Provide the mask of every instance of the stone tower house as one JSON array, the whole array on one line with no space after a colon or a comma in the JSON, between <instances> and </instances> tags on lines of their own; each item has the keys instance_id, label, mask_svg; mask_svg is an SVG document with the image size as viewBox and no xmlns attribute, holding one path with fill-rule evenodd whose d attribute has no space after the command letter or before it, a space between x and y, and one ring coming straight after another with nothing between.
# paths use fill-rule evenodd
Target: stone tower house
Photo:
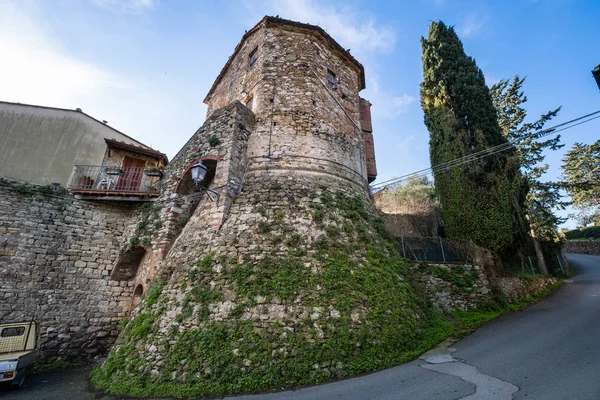
<instances>
[{"instance_id":1,"label":"stone tower house","mask_svg":"<svg viewBox=\"0 0 600 400\"><path fill-rule=\"evenodd\" d=\"M319 27L272 17L266 17L245 34L214 83L204 101L208 106L207 115L237 100L248 106L255 114L256 123L254 131L248 140L247 150L250 161L250 170L254 173L282 174L299 173L334 177L363 192L376 175L370 119L370 104L358 95L365 86L364 68L353 56ZM370 159L365 159L365 150Z\"/></svg>"},{"instance_id":2,"label":"stone tower house","mask_svg":"<svg viewBox=\"0 0 600 400\"><path fill-rule=\"evenodd\" d=\"M186 395L218 395L227 393L310 383L390 365L413 347L427 318L424 303L416 300L389 236L368 200L368 182L376 177L369 103L358 96L366 84L362 65L319 27L267 16L245 34L206 97L208 119L165 168L159 201L144 226L155 226L153 219L161 219L159 232L144 232L148 251L152 251L156 273L137 278L150 284L105 364L95 371L93 380L98 387L117 393L167 396L179 392L174 388L186 384ZM193 182L190 169L200 161L209 169L202 183ZM121 252L131 266L131 248Z\"/></svg>"}]
</instances>

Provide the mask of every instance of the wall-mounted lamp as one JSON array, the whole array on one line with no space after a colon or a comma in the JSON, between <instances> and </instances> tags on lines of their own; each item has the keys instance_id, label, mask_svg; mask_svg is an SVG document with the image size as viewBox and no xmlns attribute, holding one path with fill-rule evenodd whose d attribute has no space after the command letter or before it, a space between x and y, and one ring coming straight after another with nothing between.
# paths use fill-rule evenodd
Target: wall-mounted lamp
<instances>
[{"instance_id":1,"label":"wall-mounted lamp","mask_svg":"<svg viewBox=\"0 0 600 400\"><path fill-rule=\"evenodd\" d=\"M193 181L198 185L203 181L206 176L208 169L200 160L199 162L193 165L190 170ZM216 192L200 185L199 190L208 193L211 200L215 201L217 206L219 205L219 201L220 195ZM215 196L214 200L211 195Z\"/></svg>"},{"instance_id":2,"label":"wall-mounted lamp","mask_svg":"<svg viewBox=\"0 0 600 400\"><path fill-rule=\"evenodd\" d=\"M196 184L202 181L205 177L208 170L208 168L200 161L191 167L191 170L192 178Z\"/></svg>"}]
</instances>

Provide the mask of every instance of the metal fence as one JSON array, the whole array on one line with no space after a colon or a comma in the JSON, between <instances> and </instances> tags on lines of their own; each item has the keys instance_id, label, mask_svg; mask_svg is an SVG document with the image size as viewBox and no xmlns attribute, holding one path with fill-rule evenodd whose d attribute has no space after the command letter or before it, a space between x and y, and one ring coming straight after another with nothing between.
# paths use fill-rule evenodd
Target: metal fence
<instances>
[{"instance_id":1,"label":"metal fence","mask_svg":"<svg viewBox=\"0 0 600 400\"><path fill-rule=\"evenodd\" d=\"M133 192L153 192L157 189L153 186L158 177L148 176L144 173L145 168L137 167L112 167L104 166L76 165L75 169L70 185L71 189L79 190L100 191Z\"/></svg>"},{"instance_id":2,"label":"metal fence","mask_svg":"<svg viewBox=\"0 0 600 400\"><path fill-rule=\"evenodd\" d=\"M455 262L475 262L476 254L476 248L470 241L464 240L455 240L445 239L438 237L406 237L402 236L397 238L399 250L403 256L408 259L422 261Z\"/></svg>"}]
</instances>

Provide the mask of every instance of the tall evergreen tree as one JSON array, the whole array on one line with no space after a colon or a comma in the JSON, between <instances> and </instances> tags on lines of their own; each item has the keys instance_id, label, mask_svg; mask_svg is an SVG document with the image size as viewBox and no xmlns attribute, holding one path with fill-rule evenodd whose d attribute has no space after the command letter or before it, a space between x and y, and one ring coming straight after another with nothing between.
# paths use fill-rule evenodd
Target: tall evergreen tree
<instances>
[{"instance_id":1,"label":"tall evergreen tree","mask_svg":"<svg viewBox=\"0 0 600 400\"><path fill-rule=\"evenodd\" d=\"M465 54L460 40L454 30L440 21L431 24L427 39L421 37L424 80L421 85L421 105L425 115L425 123L430 133L430 158L433 167L474 153L507 142L498 123L497 114L482 72L473 59ZM515 151L511 150L493 155L456 167L434 172L435 187L442 208L447 236L454 238L470 238L477 244L499 251L514 245L516 239L523 239L526 235L526 226L522 207L524 199L523 181L519 172L519 163Z\"/></svg>"},{"instance_id":2,"label":"tall evergreen tree","mask_svg":"<svg viewBox=\"0 0 600 400\"><path fill-rule=\"evenodd\" d=\"M600 140L597 141L588 145L580 143L575 143L572 148L568 151L562 161L563 179L564 179L563 186L567 191L571 197L573 204L580 212L580 220L584 226L588 223L593 223L600 226Z\"/></svg>"},{"instance_id":3,"label":"tall evergreen tree","mask_svg":"<svg viewBox=\"0 0 600 400\"><path fill-rule=\"evenodd\" d=\"M526 200L526 213L530 226L530 233L533 240L540 268L543 272L547 270L540 241L558 241L557 225L565 221L553 213L554 208L564 209L566 205L561 199L559 188L555 185L541 182L541 177L548 170L548 165L544 163L545 156L544 150L556 150L564 146L560 142L560 135L546 139L544 128L545 124L558 114L560 107L543 114L534 122L526 122L527 112L523 105L528 101L522 89L525 79L517 76L511 81L502 79L490 88L491 97L498 114L498 120L504 135L515 147L516 154L519 158L520 170L527 183L528 189Z\"/></svg>"}]
</instances>

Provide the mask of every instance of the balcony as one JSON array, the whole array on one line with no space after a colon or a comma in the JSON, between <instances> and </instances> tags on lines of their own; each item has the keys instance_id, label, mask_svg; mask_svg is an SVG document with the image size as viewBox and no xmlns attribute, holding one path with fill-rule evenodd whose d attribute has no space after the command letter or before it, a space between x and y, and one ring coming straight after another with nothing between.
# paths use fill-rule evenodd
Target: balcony
<instances>
[{"instance_id":1,"label":"balcony","mask_svg":"<svg viewBox=\"0 0 600 400\"><path fill-rule=\"evenodd\" d=\"M76 197L94 200L114 200L137 201L148 201L159 196L159 192L155 186L161 176L148 176L145 172L145 168L139 167L117 167L103 166L75 165L74 172L69 186L72 192Z\"/></svg>"}]
</instances>

